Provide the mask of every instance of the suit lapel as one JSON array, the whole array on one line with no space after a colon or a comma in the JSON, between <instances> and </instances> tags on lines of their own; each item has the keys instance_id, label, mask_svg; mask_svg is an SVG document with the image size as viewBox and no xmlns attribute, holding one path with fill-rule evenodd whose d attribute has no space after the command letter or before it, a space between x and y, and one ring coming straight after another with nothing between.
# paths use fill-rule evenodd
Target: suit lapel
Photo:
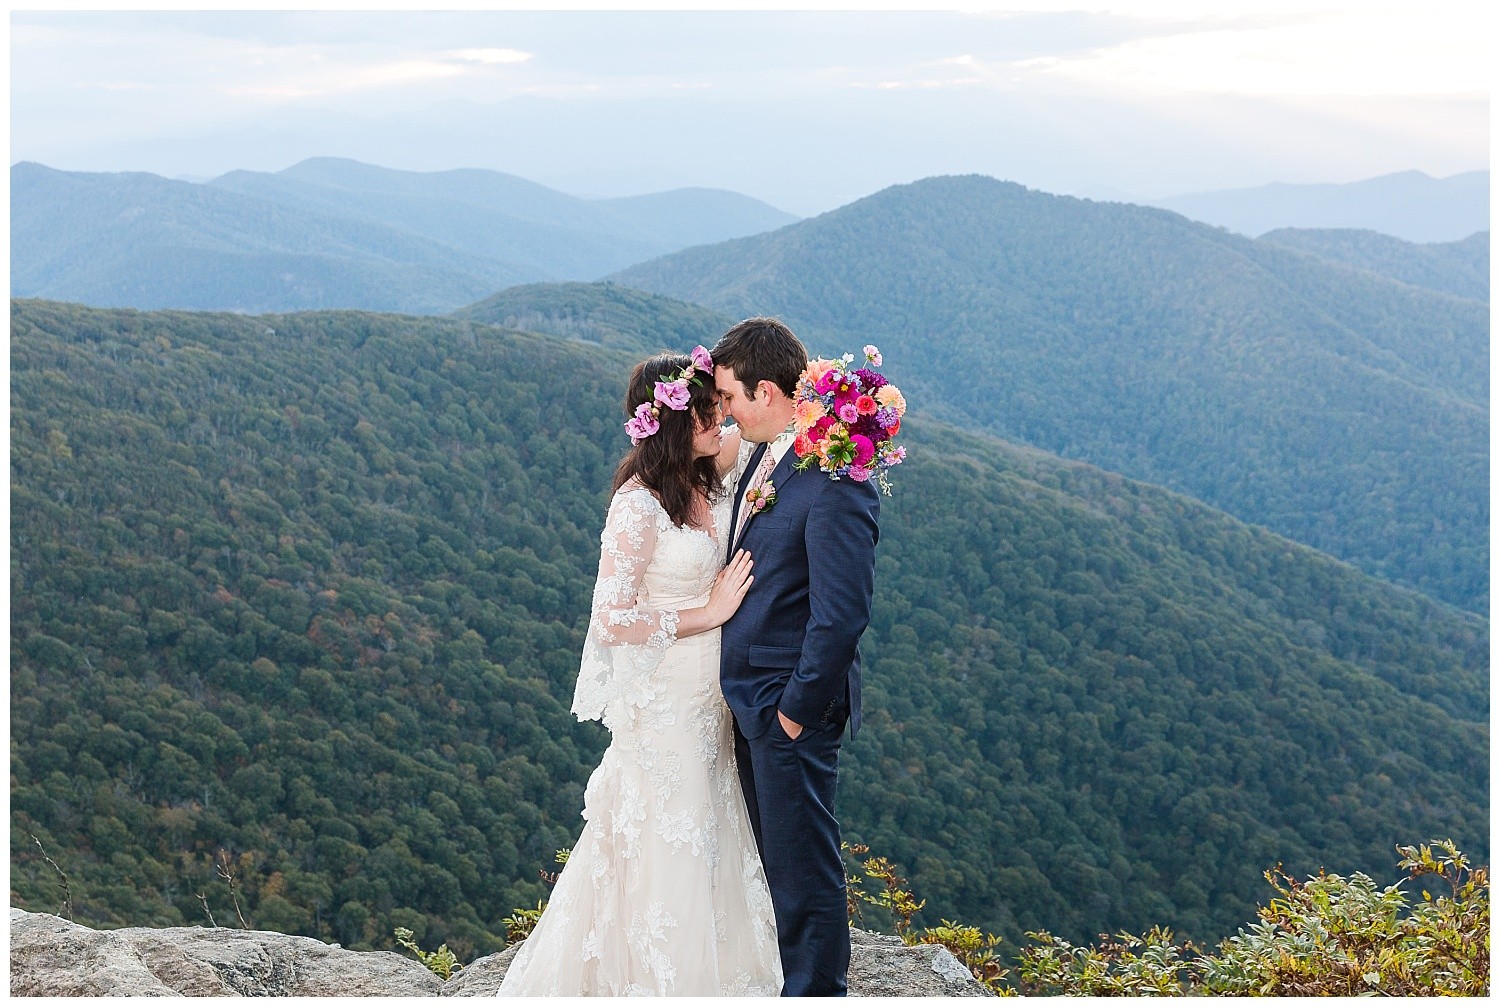
<instances>
[{"instance_id":1,"label":"suit lapel","mask_svg":"<svg viewBox=\"0 0 1500 1007\"><path fill-rule=\"evenodd\" d=\"M758 468L765 453L769 448L769 443L762 443L752 454L743 473L736 487L729 524L729 530L732 536L737 525L740 506L742 500L754 473ZM726 563L732 558L735 547L738 541L737 537L730 542L725 557Z\"/></svg>"},{"instance_id":2,"label":"suit lapel","mask_svg":"<svg viewBox=\"0 0 1500 1007\"><path fill-rule=\"evenodd\" d=\"M796 464L798 460L795 449L789 448L767 478L779 497L786 483L797 473ZM731 556L754 523L755 515L751 514L745 522L744 527L732 545L729 554ZM743 484L740 493L741 498L748 484ZM758 452L757 465L760 456Z\"/></svg>"}]
</instances>

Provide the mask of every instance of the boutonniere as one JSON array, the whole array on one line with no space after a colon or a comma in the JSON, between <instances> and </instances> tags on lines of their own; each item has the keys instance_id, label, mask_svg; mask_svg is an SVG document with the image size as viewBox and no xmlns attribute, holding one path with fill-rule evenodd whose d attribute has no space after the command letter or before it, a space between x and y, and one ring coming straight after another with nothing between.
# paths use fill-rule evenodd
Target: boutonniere
<instances>
[{"instance_id":1,"label":"boutonniere","mask_svg":"<svg viewBox=\"0 0 1500 1007\"><path fill-rule=\"evenodd\" d=\"M775 485L768 479L761 487L749 490L746 494L746 504L750 510L748 515L752 517L769 509L777 500Z\"/></svg>"}]
</instances>

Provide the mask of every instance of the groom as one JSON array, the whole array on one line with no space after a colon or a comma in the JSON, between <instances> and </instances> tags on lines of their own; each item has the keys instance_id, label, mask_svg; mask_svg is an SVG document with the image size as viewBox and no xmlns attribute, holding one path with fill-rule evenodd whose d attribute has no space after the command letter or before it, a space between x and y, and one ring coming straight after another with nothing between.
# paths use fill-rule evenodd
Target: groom
<instances>
[{"instance_id":1,"label":"groom","mask_svg":"<svg viewBox=\"0 0 1500 1007\"><path fill-rule=\"evenodd\" d=\"M716 385L727 413L753 448L732 508L728 555L743 547L754 557L754 582L738 611L722 628L721 688L735 720L736 756L744 793L774 905L784 976L783 996L845 995L850 943L839 827L833 813L840 743L846 721L852 738L861 723L859 639L870 619L880 496L872 483L830 478L816 467L797 472L793 425L795 386L808 361L805 347L784 324L769 318L751 318L735 326L712 348ZM759 511L746 497L751 494L766 501Z\"/></svg>"}]
</instances>

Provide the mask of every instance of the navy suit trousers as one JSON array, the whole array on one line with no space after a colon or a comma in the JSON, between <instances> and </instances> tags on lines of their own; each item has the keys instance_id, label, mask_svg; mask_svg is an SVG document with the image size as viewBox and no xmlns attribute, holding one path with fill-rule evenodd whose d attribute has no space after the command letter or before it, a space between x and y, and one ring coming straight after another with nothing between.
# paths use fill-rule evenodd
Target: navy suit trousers
<instances>
[{"instance_id":1,"label":"navy suit trousers","mask_svg":"<svg viewBox=\"0 0 1500 1007\"><path fill-rule=\"evenodd\" d=\"M747 739L735 722L735 744L737 765L752 826L774 904L784 979L783 996L844 996L850 952L850 936L839 826L834 814L839 751L845 723L809 724L793 741L775 717L770 727L757 738Z\"/></svg>"}]
</instances>

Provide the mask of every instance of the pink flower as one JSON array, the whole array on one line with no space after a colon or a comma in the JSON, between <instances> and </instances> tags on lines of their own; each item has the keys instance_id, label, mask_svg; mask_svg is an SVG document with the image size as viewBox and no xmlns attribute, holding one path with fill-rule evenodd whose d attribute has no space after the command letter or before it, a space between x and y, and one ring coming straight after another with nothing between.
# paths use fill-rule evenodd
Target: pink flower
<instances>
[{"instance_id":1,"label":"pink flower","mask_svg":"<svg viewBox=\"0 0 1500 1007\"><path fill-rule=\"evenodd\" d=\"M659 431L659 423L653 411L652 403L644 402L638 406L632 419L625 423L625 428L634 445L643 440Z\"/></svg>"},{"instance_id":2,"label":"pink flower","mask_svg":"<svg viewBox=\"0 0 1500 1007\"><path fill-rule=\"evenodd\" d=\"M840 375L836 370L830 369L818 377L814 385L814 390L820 395L827 394L836 390L840 382Z\"/></svg>"},{"instance_id":3,"label":"pink flower","mask_svg":"<svg viewBox=\"0 0 1500 1007\"><path fill-rule=\"evenodd\" d=\"M809 362L807 367L802 374L802 378L811 382L815 385L827 374L837 368L837 362L823 358L818 358Z\"/></svg>"},{"instance_id":4,"label":"pink flower","mask_svg":"<svg viewBox=\"0 0 1500 1007\"><path fill-rule=\"evenodd\" d=\"M870 477L870 473L869 469L861 465L856 464L851 466L848 472L849 477L856 482L866 482Z\"/></svg>"},{"instance_id":5,"label":"pink flower","mask_svg":"<svg viewBox=\"0 0 1500 1007\"><path fill-rule=\"evenodd\" d=\"M875 414L878 407L875 399L868 395L862 395L857 398L855 403L858 414L862 416Z\"/></svg>"},{"instance_id":6,"label":"pink flower","mask_svg":"<svg viewBox=\"0 0 1500 1007\"><path fill-rule=\"evenodd\" d=\"M863 347L863 351L867 361L874 366L878 367L882 365L883 361L882 355L876 346L870 344Z\"/></svg>"},{"instance_id":7,"label":"pink flower","mask_svg":"<svg viewBox=\"0 0 1500 1007\"><path fill-rule=\"evenodd\" d=\"M861 434L855 434L850 437L850 441L855 449L854 466L863 468L872 460L875 454L875 446L871 439Z\"/></svg>"},{"instance_id":8,"label":"pink flower","mask_svg":"<svg viewBox=\"0 0 1500 1007\"><path fill-rule=\"evenodd\" d=\"M808 438L814 445L827 437L828 431L835 423L834 417L825 415L815 423L810 429L808 433Z\"/></svg>"},{"instance_id":9,"label":"pink flower","mask_svg":"<svg viewBox=\"0 0 1500 1007\"><path fill-rule=\"evenodd\" d=\"M709 374L713 373L714 364L709 351L701 345L696 345L692 351L691 355L694 366L698 369Z\"/></svg>"},{"instance_id":10,"label":"pink flower","mask_svg":"<svg viewBox=\"0 0 1500 1007\"><path fill-rule=\"evenodd\" d=\"M860 415L857 405L852 401L847 401L838 407L837 412L839 418L846 423L853 423L857 421Z\"/></svg>"},{"instance_id":11,"label":"pink flower","mask_svg":"<svg viewBox=\"0 0 1500 1007\"><path fill-rule=\"evenodd\" d=\"M690 393L685 383L673 382L663 382L657 381L655 385L654 396L655 401L675 411L682 411L687 409L690 398Z\"/></svg>"},{"instance_id":12,"label":"pink flower","mask_svg":"<svg viewBox=\"0 0 1500 1007\"><path fill-rule=\"evenodd\" d=\"M899 464L905 460L906 456L906 450L904 446L896 446L892 451L888 452L885 459L886 463L893 466Z\"/></svg>"},{"instance_id":13,"label":"pink flower","mask_svg":"<svg viewBox=\"0 0 1500 1007\"><path fill-rule=\"evenodd\" d=\"M793 443L793 449L799 458L804 457L813 452L814 448L814 444L808 434L799 434L795 439Z\"/></svg>"}]
</instances>

